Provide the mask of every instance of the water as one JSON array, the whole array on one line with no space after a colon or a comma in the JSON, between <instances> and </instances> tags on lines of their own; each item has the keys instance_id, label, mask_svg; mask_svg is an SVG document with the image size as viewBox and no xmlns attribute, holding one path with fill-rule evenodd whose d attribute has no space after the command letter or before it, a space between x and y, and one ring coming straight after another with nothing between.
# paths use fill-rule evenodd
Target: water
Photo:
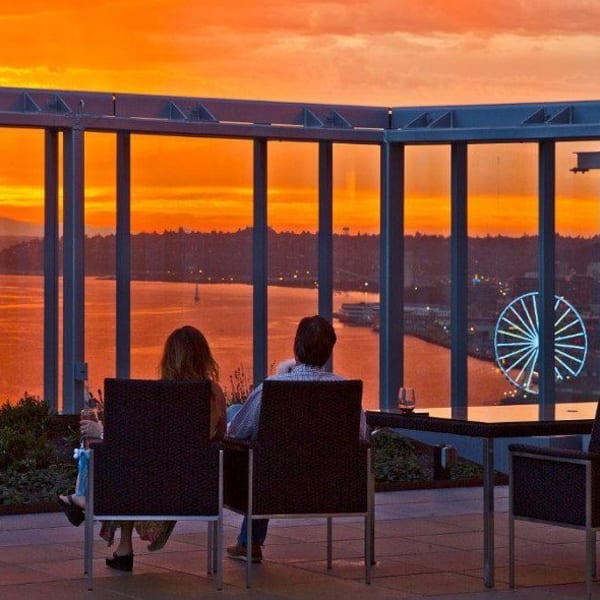
<instances>
[{"instance_id":1,"label":"water","mask_svg":"<svg viewBox=\"0 0 600 600\"><path fill-rule=\"evenodd\" d=\"M195 301L195 285L190 283L133 281L131 285L132 299L132 333L131 376L155 379L164 341L172 330L185 324L194 325L203 331L221 368L221 383L226 390L230 387L230 377L239 367L250 380L252 373L252 287L240 284L216 284L199 286L199 300ZM43 389L43 276L0 275L0 401L15 401L26 392L41 396ZM89 383L92 390L102 387L103 378L115 376L115 281L86 278L86 360L89 366ZM447 349L407 336L405 340L405 386L415 387L417 406L448 406L450 390L450 354ZM364 408L378 407L378 370L379 336L369 328L344 325L334 322L338 339L334 355L334 370L347 378L361 378L364 382ZM269 291L269 364L273 369L277 362L293 356L292 346L295 330L300 317L317 313L317 291L307 289L271 287ZM511 387L492 363L469 358L469 403L473 405L494 404ZM342 302L377 301L377 295L351 291L334 295L334 311L339 310Z\"/></svg>"}]
</instances>

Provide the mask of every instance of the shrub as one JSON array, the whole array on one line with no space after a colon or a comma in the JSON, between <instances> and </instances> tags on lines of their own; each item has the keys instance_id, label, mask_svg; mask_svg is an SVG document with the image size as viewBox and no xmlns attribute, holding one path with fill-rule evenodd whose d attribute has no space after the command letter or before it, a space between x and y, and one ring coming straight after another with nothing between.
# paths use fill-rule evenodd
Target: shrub
<instances>
[{"instance_id":1,"label":"shrub","mask_svg":"<svg viewBox=\"0 0 600 600\"><path fill-rule=\"evenodd\" d=\"M19 472L11 469L0 473L0 505L20 505L42 503L54 501L56 495L72 488L74 484L76 475L76 467L74 462L73 465L51 465L44 469L38 469L29 473Z\"/></svg>"},{"instance_id":2,"label":"shrub","mask_svg":"<svg viewBox=\"0 0 600 600\"><path fill-rule=\"evenodd\" d=\"M54 498L58 490L62 491L73 487L76 475L76 464L72 457L73 447L78 444L78 433L69 426L67 421L50 411L46 402L27 394L14 405L5 404L0 407L0 504L20 504L46 502Z\"/></svg>"},{"instance_id":3,"label":"shrub","mask_svg":"<svg viewBox=\"0 0 600 600\"><path fill-rule=\"evenodd\" d=\"M52 418L48 405L37 397L25 393L24 397L20 399L17 403L13 405L6 403L0 407L0 427L6 427L17 432L30 432L34 435L38 436L47 434Z\"/></svg>"},{"instance_id":4,"label":"shrub","mask_svg":"<svg viewBox=\"0 0 600 600\"><path fill-rule=\"evenodd\" d=\"M415 445L409 440L389 430L381 430L371 438L374 456L375 481L382 482L416 481L423 478L423 474L416 456Z\"/></svg>"}]
</instances>

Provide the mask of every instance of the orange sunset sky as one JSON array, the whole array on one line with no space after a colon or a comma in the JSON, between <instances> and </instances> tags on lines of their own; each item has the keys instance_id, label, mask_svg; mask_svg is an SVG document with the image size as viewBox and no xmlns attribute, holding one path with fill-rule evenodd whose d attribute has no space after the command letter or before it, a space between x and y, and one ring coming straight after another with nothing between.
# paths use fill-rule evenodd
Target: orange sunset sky
<instances>
[{"instance_id":1,"label":"orange sunset sky","mask_svg":"<svg viewBox=\"0 0 600 600\"><path fill-rule=\"evenodd\" d=\"M218 3L195 0L97 0L90 2L63 0L0 1L0 86L265 100L394 106L600 100L600 3L596 0L330 0L224 0ZM232 230L252 225L252 145L244 141L133 137L132 224L135 231L182 227L200 230ZM471 146L469 153L470 233L519 235L537 232L537 164L535 144ZM40 131L0 130L0 235L36 230L43 219L43 137ZM274 143L269 145L269 222L275 229L316 230L317 147L313 144ZM379 155L377 147L335 146L334 224L337 231L349 226L352 232L378 232ZM407 232L449 233L449 148L413 147L407 150ZM564 235L596 235L599 227L600 170L577 176L568 170L575 164L574 150L600 150L600 144L557 145L557 228ZM89 233L110 231L114 226L114 136L90 133L86 138L86 222Z\"/></svg>"}]
</instances>

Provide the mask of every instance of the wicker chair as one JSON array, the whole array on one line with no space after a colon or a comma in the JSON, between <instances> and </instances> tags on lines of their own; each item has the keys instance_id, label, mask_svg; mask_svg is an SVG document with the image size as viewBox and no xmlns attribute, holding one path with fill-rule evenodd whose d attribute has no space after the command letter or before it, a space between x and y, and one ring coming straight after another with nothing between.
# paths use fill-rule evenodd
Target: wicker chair
<instances>
[{"instance_id":1,"label":"wicker chair","mask_svg":"<svg viewBox=\"0 0 600 600\"><path fill-rule=\"evenodd\" d=\"M266 380L263 385L258 436L255 441L239 442L225 441L225 506L233 511L246 514L248 519L248 539L251 539L252 520L262 518L327 517L327 567L332 568L332 516L364 516L366 582L370 583L374 480L371 465L370 444L359 439L362 388L362 381L286 381ZM251 587L251 546L249 542L247 561L247 587Z\"/></svg>"},{"instance_id":2,"label":"wicker chair","mask_svg":"<svg viewBox=\"0 0 600 600\"><path fill-rule=\"evenodd\" d=\"M223 451L219 443L209 440L211 383L184 381L159 381L106 379L105 384L104 441L92 445L85 525L85 568L88 578L88 589L93 589L93 538L94 520L204 520L208 522L207 573L216 572L217 589L222 589Z\"/></svg>"},{"instance_id":3,"label":"wicker chair","mask_svg":"<svg viewBox=\"0 0 600 600\"><path fill-rule=\"evenodd\" d=\"M585 577L587 598L591 598L592 579L595 574L596 532L600 527L600 407L599 403L587 452L560 448L544 448L520 444L510 444L509 449L509 586L515 587L515 561L514 520L526 520L585 530Z\"/></svg>"}]
</instances>

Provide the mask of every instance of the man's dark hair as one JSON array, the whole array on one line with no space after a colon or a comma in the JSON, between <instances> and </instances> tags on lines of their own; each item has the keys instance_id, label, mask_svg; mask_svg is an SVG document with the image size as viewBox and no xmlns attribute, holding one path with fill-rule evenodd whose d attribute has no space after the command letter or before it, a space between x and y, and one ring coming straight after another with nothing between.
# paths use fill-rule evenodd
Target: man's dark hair
<instances>
[{"instance_id":1,"label":"man's dark hair","mask_svg":"<svg viewBox=\"0 0 600 600\"><path fill-rule=\"evenodd\" d=\"M335 343L337 338L333 327L329 321L318 315L305 317L299 322L294 342L294 351L296 359L301 363L313 366L322 367L329 360Z\"/></svg>"}]
</instances>

